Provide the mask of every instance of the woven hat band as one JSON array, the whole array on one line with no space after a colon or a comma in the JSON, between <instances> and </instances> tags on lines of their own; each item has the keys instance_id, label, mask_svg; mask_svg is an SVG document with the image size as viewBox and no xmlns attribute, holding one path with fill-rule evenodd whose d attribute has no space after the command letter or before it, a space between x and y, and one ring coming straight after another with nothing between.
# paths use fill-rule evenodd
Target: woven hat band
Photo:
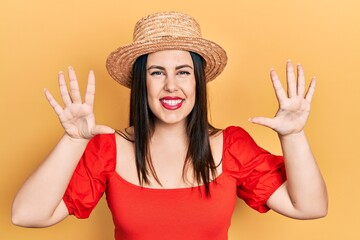
<instances>
[{"instance_id":1,"label":"woven hat band","mask_svg":"<svg viewBox=\"0 0 360 240\"><path fill-rule=\"evenodd\" d=\"M201 32L200 27L196 20L190 16L182 13L174 12L168 12L166 13L160 13L156 14L143 18L137 22L134 29L133 38L134 42L137 41L160 38L165 37L182 37L201 38Z\"/></svg>"}]
</instances>

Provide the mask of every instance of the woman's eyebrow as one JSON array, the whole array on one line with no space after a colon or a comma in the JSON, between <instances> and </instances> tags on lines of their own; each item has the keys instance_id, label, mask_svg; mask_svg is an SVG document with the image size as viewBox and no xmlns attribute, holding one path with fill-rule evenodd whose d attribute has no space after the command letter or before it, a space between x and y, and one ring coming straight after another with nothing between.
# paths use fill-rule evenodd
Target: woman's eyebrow
<instances>
[{"instance_id":1,"label":"woman's eyebrow","mask_svg":"<svg viewBox=\"0 0 360 240\"><path fill-rule=\"evenodd\" d=\"M193 69L193 67L189 65L185 64L183 65L177 66L175 69L177 70L183 68L188 68L186 67Z\"/></svg>"},{"instance_id":2,"label":"woman's eyebrow","mask_svg":"<svg viewBox=\"0 0 360 240\"><path fill-rule=\"evenodd\" d=\"M153 65L149 67L148 66L147 70L154 69L166 70L165 69L165 68L161 66Z\"/></svg>"},{"instance_id":3,"label":"woman's eyebrow","mask_svg":"<svg viewBox=\"0 0 360 240\"><path fill-rule=\"evenodd\" d=\"M155 69L165 70L165 68L161 66L155 65L151 65L151 66L147 68L148 69L146 70ZM187 64L183 64L183 65L176 66L175 69L176 70L183 68L189 68L193 69L193 67Z\"/></svg>"}]
</instances>

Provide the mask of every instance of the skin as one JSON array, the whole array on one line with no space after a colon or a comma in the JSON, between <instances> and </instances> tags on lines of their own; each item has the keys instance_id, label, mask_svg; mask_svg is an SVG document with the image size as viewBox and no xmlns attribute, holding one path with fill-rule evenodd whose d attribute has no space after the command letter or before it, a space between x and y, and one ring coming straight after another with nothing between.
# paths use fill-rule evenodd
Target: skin
<instances>
[{"instance_id":1,"label":"skin","mask_svg":"<svg viewBox=\"0 0 360 240\"><path fill-rule=\"evenodd\" d=\"M93 106L95 91L95 78L93 72L89 73L87 90L84 103L82 102L79 89L74 70L69 67L70 91L68 91L63 73L59 72L59 87L64 106L62 108L46 88L45 93L48 101L58 116L65 133L51 153L26 181L17 194L13 204L12 213L12 220L14 224L26 227L44 227L56 224L68 216L68 212L62 198L74 170L89 140L96 134L115 133L112 128L96 124L93 112ZM259 117L250 118L251 122L270 128L277 132L279 137L285 159L288 180L268 199L267 205L276 212L292 218L307 219L323 217L327 214L327 194L326 187L305 135L304 128L309 115L311 103L315 88L315 77L311 81L309 89L305 92L305 82L304 73L301 65L297 65L297 77L294 71L293 64L288 60L286 67L288 88L286 93L281 84L275 71L271 70L270 75L279 104L279 109L273 118ZM154 134L151 140L150 149L155 168L162 185L161 187L150 176L150 184L146 187L159 188L178 188L191 186L192 174L188 171L190 182L184 182L181 175L188 140L185 131L185 120L195 103L195 82L191 58L188 52L171 50L148 54L147 81L149 106L156 117ZM133 150L133 144L117 135L116 138L118 151L116 171L126 180L138 185ZM183 105L175 111L164 109L159 100L168 95L181 97L184 101ZM210 138L213 156L216 164L220 162L222 150L222 132ZM218 169L218 174L221 174L221 164Z\"/></svg>"},{"instance_id":2,"label":"skin","mask_svg":"<svg viewBox=\"0 0 360 240\"><path fill-rule=\"evenodd\" d=\"M150 54L149 54L147 62L147 73L146 78L148 97L149 108L156 117L156 124L165 124L169 125L174 124L180 124L184 130L185 126L185 120L192 110L195 104L195 80L193 63L189 52L171 50L173 51L162 51ZM165 97L175 97L183 99L183 102L180 108L175 110L168 110L162 106L161 101Z\"/></svg>"},{"instance_id":3,"label":"skin","mask_svg":"<svg viewBox=\"0 0 360 240\"><path fill-rule=\"evenodd\" d=\"M150 149L150 153L159 178L162 183L162 187L173 188L184 187L188 185L182 181L182 169L186 155L188 142L188 138L186 134L186 119L192 110L195 104L195 87L196 83L195 79L193 62L190 53L185 51L173 51L162 51L153 53L148 55L146 80L147 86L149 108L155 116L155 130L151 140ZM161 100L166 97L176 97L183 100L181 107L175 110L168 110L161 104ZM147 187L161 187L155 180L151 178L151 184ZM192 178L191 171L188 171L188 177Z\"/></svg>"},{"instance_id":4,"label":"skin","mask_svg":"<svg viewBox=\"0 0 360 240\"><path fill-rule=\"evenodd\" d=\"M188 142L188 138L186 134L186 118L193 108L195 103L195 81L193 67L193 63L189 52L179 51L163 51L149 54L147 64L147 85L149 106L152 112L156 116L155 123L155 130L150 143L150 152L157 175L162 185L159 185L152 176L149 176L150 182L146 187L153 188L181 188L194 186L192 170L187 171L186 179L191 180L188 182L184 182L182 177L184 160L186 156ZM133 145L118 135L117 140L118 146L122 145L121 150L117 157L117 172L126 180L134 184L139 185L136 171L135 160ZM222 152L222 136L218 135L210 139L212 149L216 164L220 163ZM173 110L169 110L163 107L160 100L168 96L184 99L180 109ZM218 169L218 176L221 172L221 166Z\"/></svg>"},{"instance_id":5,"label":"skin","mask_svg":"<svg viewBox=\"0 0 360 240\"><path fill-rule=\"evenodd\" d=\"M267 200L267 205L272 209L286 216L299 219L312 219L326 216L327 212L328 200L326 186L320 171L318 167L304 132L305 125L309 116L312 98L315 91L316 80L314 76L306 93L304 71L300 64L297 65L297 78L296 76L292 62L288 61L286 65L287 83L288 87L286 93L282 86L277 74L272 68L270 75L277 99L279 104L279 108L274 118L256 117L250 119L251 122L273 129L278 134L284 156L287 175L287 181Z\"/></svg>"}]
</instances>

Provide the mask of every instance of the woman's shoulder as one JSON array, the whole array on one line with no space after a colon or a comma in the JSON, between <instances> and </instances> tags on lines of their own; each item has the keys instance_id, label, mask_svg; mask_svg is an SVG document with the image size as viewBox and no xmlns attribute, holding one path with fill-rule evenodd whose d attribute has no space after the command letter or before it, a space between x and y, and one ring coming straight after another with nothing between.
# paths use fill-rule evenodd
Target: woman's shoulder
<instances>
[{"instance_id":1,"label":"woman's shoulder","mask_svg":"<svg viewBox=\"0 0 360 240\"><path fill-rule=\"evenodd\" d=\"M237 141L253 141L253 140L249 133L243 128L239 126L229 126L225 128L224 128L222 132L223 132L224 143L226 144L230 144Z\"/></svg>"},{"instance_id":2,"label":"woman's shoulder","mask_svg":"<svg viewBox=\"0 0 360 240\"><path fill-rule=\"evenodd\" d=\"M134 127L129 127L122 130L116 130L115 136L116 138L116 147L117 151L116 158L117 162L116 163L116 172L123 178L130 182L136 183L137 179L136 163L134 149Z\"/></svg>"},{"instance_id":3,"label":"woman's shoulder","mask_svg":"<svg viewBox=\"0 0 360 240\"><path fill-rule=\"evenodd\" d=\"M89 142L86 149L89 150L95 150L93 151L99 150L110 147L114 147L115 145L115 137L113 133L109 134L98 134L92 137Z\"/></svg>"},{"instance_id":4,"label":"woman's shoulder","mask_svg":"<svg viewBox=\"0 0 360 240\"><path fill-rule=\"evenodd\" d=\"M129 142L134 142L134 127L132 126L129 127L121 130L115 130L115 132L117 136L117 138L121 141L125 140Z\"/></svg>"},{"instance_id":5,"label":"woman's shoulder","mask_svg":"<svg viewBox=\"0 0 360 240\"><path fill-rule=\"evenodd\" d=\"M220 145L225 147L230 144L230 145L235 142L247 140L252 140L252 138L247 131L243 128L239 126L235 126L231 125L231 126L226 127L223 129L210 129L210 141L214 143L216 145Z\"/></svg>"},{"instance_id":6,"label":"woman's shoulder","mask_svg":"<svg viewBox=\"0 0 360 240\"><path fill-rule=\"evenodd\" d=\"M258 146L254 140L250 135L244 128L237 126L229 126L223 130L223 158L227 159L229 158L234 160L237 159L236 161L240 160L242 161L246 161L254 157L257 153L262 152L262 149ZM238 156L236 157L233 159L234 156Z\"/></svg>"},{"instance_id":7,"label":"woman's shoulder","mask_svg":"<svg viewBox=\"0 0 360 240\"><path fill-rule=\"evenodd\" d=\"M133 127L129 127L122 130L116 130L115 132L116 146L118 153L122 153L121 154L117 154L117 159L119 160L133 158L134 150L134 129Z\"/></svg>"}]
</instances>

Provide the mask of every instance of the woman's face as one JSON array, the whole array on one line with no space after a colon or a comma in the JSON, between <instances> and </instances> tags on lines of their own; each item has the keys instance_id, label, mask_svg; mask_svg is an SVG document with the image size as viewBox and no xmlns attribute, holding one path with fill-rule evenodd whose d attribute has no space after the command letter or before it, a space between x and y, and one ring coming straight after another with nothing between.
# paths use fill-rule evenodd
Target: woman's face
<instances>
[{"instance_id":1,"label":"woman's face","mask_svg":"<svg viewBox=\"0 0 360 240\"><path fill-rule=\"evenodd\" d=\"M146 74L146 79L149 107L156 118L156 122L160 122L168 124L184 123L187 117L194 107L195 101L195 89L196 83L194 73L194 68L192 59L190 53L186 51L174 50L166 50L149 54L147 59Z\"/></svg>"}]
</instances>

